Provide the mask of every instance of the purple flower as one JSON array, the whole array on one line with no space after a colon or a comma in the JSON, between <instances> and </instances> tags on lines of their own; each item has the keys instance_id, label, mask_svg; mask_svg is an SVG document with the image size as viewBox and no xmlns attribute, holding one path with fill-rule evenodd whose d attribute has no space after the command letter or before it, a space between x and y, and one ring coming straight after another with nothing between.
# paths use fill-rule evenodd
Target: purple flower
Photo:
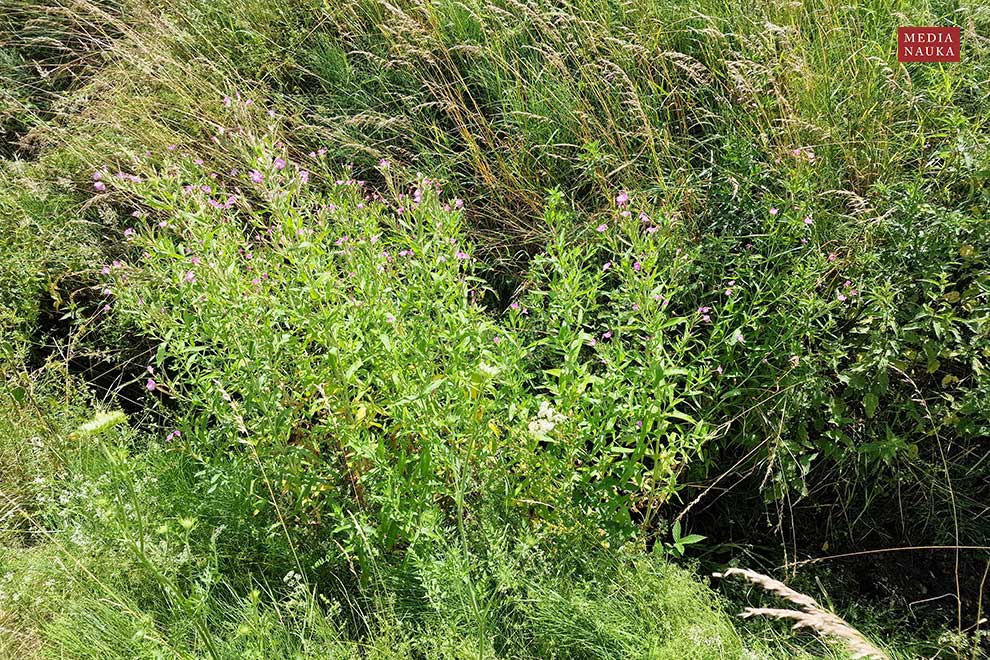
<instances>
[{"instance_id":1,"label":"purple flower","mask_svg":"<svg viewBox=\"0 0 990 660\"><path fill-rule=\"evenodd\" d=\"M132 228L129 227L124 230L123 234L125 238L129 239L133 237L136 233L136 231Z\"/></svg>"},{"instance_id":2,"label":"purple flower","mask_svg":"<svg viewBox=\"0 0 990 660\"><path fill-rule=\"evenodd\" d=\"M191 282L189 283L194 282L196 277L194 272L192 271L187 271L184 275L182 279L186 282Z\"/></svg>"},{"instance_id":3,"label":"purple flower","mask_svg":"<svg viewBox=\"0 0 990 660\"><path fill-rule=\"evenodd\" d=\"M642 267L640 262L636 261L633 265L633 269L636 271L641 271Z\"/></svg>"},{"instance_id":4,"label":"purple flower","mask_svg":"<svg viewBox=\"0 0 990 660\"><path fill-rule=\"evenodd\" d=\"M379 160L379 166L384 169L388 169L390 167L390 163L387 159L383 158Z\"/></svg>"},{"instance_id":5,"label":"purple flower","mask_svg":"<svg viewBox=\"0 0 990 660\"><path fill-rule=\"evenodd\" d=\"M173 430L173 431L169 433L166 437L165 442L168 442L179 437L180 437L181 434L179 430Z\"/></svg>"},{"instance_id":6,"label":"purple flower","mask_svg":"<svg viewBox=\"0 0 990 660\"><path fill-rule=\"evenodd\" d=\"M101 181L96 181L94 184L94 189L97 191L102 192L106 190L106 185Z\"/></svg>"},{"instance_id":7,"label":"purple flower","mask_svg":"<svg viewBox=\"0 0 990 660\"><path fill-rule=\"evenodd\" d=\"M604 223L599 225L596 229L597 232L601 233L605 232L608 228L606 224L605 225Z\"/></svg>"},{"instance_id":8,"label":"purple flower","mask_svg":"<svg viewBox=\"0 0 990 660\"><path fill-rule=\"evenodd\" d=\"M813 224L813 220L810 216L806 216L803 221L805 225L809 225Z\"/></svg>"},{"instance_id":9,"label":"purple flower","mask_svg":"<svg viewBox=\"0 0 990 660\"><path fill-rule=\"evenodd\" d=\"M469 259L469 255L463 251L459 251L455 253L455 257L460 260L465 260Z\"/></svg>"},{"instance_id":10,"label":"purple flower","mask_svg":"<svg viewBox=\"0 0 990 660\"><path fill-rule=\"evenodd\" d=\"M623 191L618 195L615 199L617 206L622 207L626 206L629 201L629 197L627 192Z\"/></svg>"},{"instance_id":11,"label":"purple flower","mask_svg":"<svg viewBox=\"0 0 990 660\"><path fill-rule=\"evenodd\" d=\"M263 175L260 171L256 170L251 170L249 177L252 182L258 184L262 183L264 179Z\"/></svg>"},{"instance_id":12,"label":"purple flower","mask_svg":"<svg viewBox=\"0 0 990 660\"><path fill-rule=\"evenodd\" d=\"M771 208L769 212L771 216L775 216L777 215L779 211L778 209L774 207L775 208Z\"/></svg>"},{"instance_id":13,"label":"purple flower","mask_svg":"<svg viewBox=\"0 0 990 660\"><path fill-rule=\"evenodd\" d=\"M155 391L157 388L157 383L152 378L148 378L145 386L148 391Z\"/></svg>"},{"instance_id":14,"label":"purple flower","mask_svg":"<svg viewBox=\"0 0 990 660\"><path fill-rule=\"evenodd\" d=\"M95 182L96 181L100 181L102 178L102 173L99 171L95 171L92 176L92 180Z\"/></svg>"},{"instance_id":15,"label":"purple flower","mask_svg":"<svg viewBox=\"0 0 990 660\"><path fill-rule=\"evenodd\" d=\"M104 265L101 270L101 274L105 275L109 275L111 271L109 265Z\"/></svg>"},{"instance_id":16,"label":"purple flower","mask_svg":"<svg viewBox=\"0 0 990 660\"><path fill-rule=\"evenodd\" d=\"M609 330L602 334L602 338L605 339L609 339L612 337L612 333L613 334L611 330Z\"/></svg>"},{"instance_id":17,"label":"purple flower","mask_svg":"<svg viewBox=\"0 0 990 660\"><path fill-rule=\"evenodd\" d=\"M300 170L299 175L300 182L303 184L308 184L309 180L310 173L306 170Z\"/></svg>"},{"instance_id":18,"label":"purple flower","mask_svg":"<svg viewBox=\"0 0 990 660\"><path fill-rule=\"evenodd\" d=\"M602 268L603 272L604 272L608 271L611 267L612 266L612 262L611 261L607 261L603 266Z\"/></svg>"},{"instance_id":19,"label":"purple flower","mask_svg":"<svg viewBox=\"0 0 990 660\"><path fill-rule=\"evenodd\" d=\"M285 160L278 156L274 161L273 165L276 170L280 170L284 169L286 164Z\"/></svg>"}]
</instances>

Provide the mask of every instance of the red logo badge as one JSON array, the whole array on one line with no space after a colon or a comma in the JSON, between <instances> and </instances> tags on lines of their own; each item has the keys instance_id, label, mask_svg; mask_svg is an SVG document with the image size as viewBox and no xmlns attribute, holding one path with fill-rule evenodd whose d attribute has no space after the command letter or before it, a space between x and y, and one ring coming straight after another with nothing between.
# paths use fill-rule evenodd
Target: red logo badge
<instances>
[{"instance_id":1,"label":"red logo badge","mask_svg":"<svg viewBox=\"0 0 990 660\"><path fill-rule=\"evenodd\" d=\"M898 27L898 35L897 56L899 62L960 62L960 27Z\"/></svg>"}]
</instances>

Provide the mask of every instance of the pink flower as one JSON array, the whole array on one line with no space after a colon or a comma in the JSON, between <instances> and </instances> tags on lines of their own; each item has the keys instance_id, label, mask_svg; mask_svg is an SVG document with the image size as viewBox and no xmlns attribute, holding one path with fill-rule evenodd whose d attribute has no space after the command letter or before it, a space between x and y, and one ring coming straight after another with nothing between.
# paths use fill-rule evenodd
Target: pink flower
<instances>
[{"instance_id":1,"label":"pink flower","mask_svg":"<svg viewBox=\"0 0 990 660\"><path fill-rule=\"evenodd\" d=\"M723 373L723 369L721 365L720 365L716 368L716 372L720 375L724 374Z\"/></svg>"},{"instance_id":2,"label":"pink flower","mask_svg":"<svg viewBox=\"0 0 990 660\"><path fill-rule=\"evenodd\" d=\"M733 290L730 288L728 289L726 289L724 293L725 293L726 296L730 296L733 294Z\"/></svg>"},{"instance_id":3,"label":"pink flower","mask_svg":"<svg viewBox=\"0 0 990 660\"><path fill-rule=\"evenodd\" d=\"M260 286L261 282L260 278L253 278L251 282L253 286Z\"/></svg>"},{"instance_id":4,"label":"pink flower","mask_svg":"<svg viewBox=\"0 0 990 660\"><path fill-rule=\"evenodd\" d=\"M152 378L148 378L145 386L148 391L155 391L157 388L157 383Z\"/></svg>"},{"instance_id":5,"label":"pink flower","mask_svg":"<svg viewBox=\"0 0 990 660\"><path fill-rule=\"evenodd\" d=\"M384 169L386 169L390 168L390 163L387 159L383 158L379 160L379 166Z\"/></svg>"},{"instance_id":6,"label":"pink flower","mask_svg":"<svg viewBox=\"0 0 990 660\"><path fill-rule=\"evenodd\" d=\"M300 170L299 175L300 182L303 184L307 184L309 182L309 178L310 174L307 170Z\"/></svg>"},{"instance_id":7,"label":"pink flower","mask_svg":"<svg viewBox=\"0 0 990 660\"><path fill-rule=\"evenodd\" d=\"M838 255L834 252L830 252L828 255L827 260L830 262L835 261Z\"/></svg>"},{"instance_id":8,"label":"pink flower","mask_svg":"<svg viewBox=\"0 0 990 660\"><path fill-rule=\"evenodd\" d=\"M711 321L710 315L706 314L705 314L702 316L702 320L707 323L710 323Z\"/></svg>"},{"instance_id":9,"label":"pink flower","mask_svg":"<svg viewBox=\"0 0 990 660\"><path fill-rule=\"evenodd\" d=\"M179 430L173 430L173 431L169 433L166 437L165 442L168 442L179 437L180 437L181 434Z\"/></svg>"},{"instance_id":10,"label":"pink flower","mask_svg":"<svg viewBox=\"0 0 990 660\"><path fill-rule=\"evenodd\" d=\"M636 261L633 265L633 269L636 271L641 271L642 267L640 262Z\"/></svg>"},{"instance_id":11,"label":"pink flower","mask_svg":"<svg viewBox=\"0 0 990 660\"><path fill-rule=\"evenodd\" d=\"M603 272L607 271L611 268L612 264L612 262L611 261L607 261L603 266L602 271L603 269Z\"/></svg>"},{"instance_id":12,"label":"pink flower","mask_svg":"<svg viewBox=\"0 0 990 660\"><path fill-rule=\"evenodd\" d=\"M386 315L386 321L391 324L395 322L395 316L390 313Z\"/></svg>"},{"instance_id":13,"label":"pink flower","mask_svg":"<svg viewBox=\"0 0 990 660\"><path fill-rule=\"evenodd\" d=\"M615 199L617 206L622 207L626 206L629 201L629 197L627 192L623 191L618 195Z\"/></svg>"},{"instance_id":14,"label":"pink flower","mask_svg":"<svg viewBox=\"0 0 990 660\"><path fill-rule=\"evenodd\" d=\"M101 274L105 275L109 275L111 271L109 265L104 265L101 270Z\"/></svg>"},{"instance_id":15,"label":"pink flower","mask_svg":"<svg viewBox=\"0 0 990 660\"><path fill-rule=\"evenodd\" d=\"M510 308L514 310L519 310L520 306L518 302L514 302L510 304Z\"/></svg>"},{"instance_id":16,"label":"pink flower","mask_svg":"<svg viewBox=\"0 0 990 660\"><path fill-rule=\"evenodd\" d=\"M658 227L654 226L649 226L651 227L647 227L645 231L650 234L656 233L659 229Z\"/></svg>"},{"instance_id":17,"label":"pink flower","mask_svg":"<svg viewBox=\"0 0 990 660\"><path fill-rule=\"evenodd\" d=\"M633 303L632 308L633 311L638 311L640 308L639 304L637 303Z\"/></svg>"},{"instance_id":18,"label":"pink flower","mask_svg":"<svg viewBox=\"0 0 990 660\"><path fill-rule=\"evenodd\" d=\"M102 178L102 173L99 171L95 171L92 176L92 180L95 182L96 181L100 181Z\"/></svg>"},{"instance_id":19,"label":"pink flower","mask_svg":"<svg viewBox=\"0 0 990 660\"><path fill-rule=\"evenodd\" d=\"M498 336L494 336L493 339L493 343L498 344L501 342L501 338Z\"/></svg>"},{"instance_id":20,"label":"pink flower","mask_svg":"<svg viewBox=\"0 0 990 660\"><path fill-rule=\"evenodd\" d=\"M837 299L841 302L842 302L846 301L847 297L843 294L841 292L837 293Z\"/></svg>"},{"instance_id":21,"label":"pink flower","mask_svg":"<svg viewBox=\"0 0 990 660\"><path fill-rule=\"evenodd\" d=\"M129 227L124 230L123 234L125 238L129 239L133 237L136 233L136 231L132 228Z\"/></svg>"},{"instance_id":22,"label":"pink flower","mask_svg":"<svg viewBox=\"0 0 990 660\"><path fill-rule=\"evenodd\" d=\"M469 259L469 255L463 251L459 251L455 253L455 257L460 260L465 260Z\"/></svg>"},{"instance_id":23,"label":"pink flower","mask_svg":"<svg viewBox=\"0 0 990 660\"><path fill-rule=\"evenodd\" d=\"M599 225L596 229L597 232L601 233L605 232L608 228L606 224L605 225L604 223Z\"/></svg>"},{"instance_id":24,"label":"pink flower","mask_svg":"<svg viewBox=\"0 0 990 660\"><path fill-rule=\"evenodd\" d=\"M226 107L230 107L232 102L232 99L228 96L224 96L223 101L223 105Z\"/></svg>"},{"instance_id":25,"label":"pink flower","mask_svg":"<svg viewBox=\"0 0 990 660\"><path fill-rule=\"evenodd\" d=\"M94 189L97 191L102 192L106 190L106 185L101 181L96 181L94 184Z\"/></svg>"},{"instance_id":26,"label":"pink flower","mask_svg":"<svg viewBox=\"0 0 990 660\"><path fill-rule=\"evenodd\" d=\"M258 184L262 183L264 179L263 175L260 171L256 170L251 170L249 177L252 182Z\"/></svg>"},{"instance_id":27,"label":"pink flower","mask_svg":"<svg viewBox=\"0 0 990 660\"><path fill-rule=\"evenodd\" d=\"M776 216L779 212L779 210L778 209L774 207L775 208L771 208L769 212L771 216Z\"/></svg>"},{"instance_id":28,"label":"pink flower","mask_svg":"<svg viewBox=\"0 0 990 660\"><path fill-rule=\"evenodd\" d=\"M187 271L184 275L182 279L186 282L191 282L189 283L194 282L196 277L194 272L192 271Z\"/></svg>"},{"instance_id":29,"label":"pink flower","mask_svg":"<svg viewBox=\"0 0 990 660\"><path fill-rule=\"evenodd\" d=\"M810 216L806 216L803 221L805 225L809 225L813 224L813 220Z\"/></svg>"},{"instance_id":30,"label":"pink flower","mask_svg":"<svg viewBox=\"0 0 990 660\"><path fill-rule=\"evenodd\" d=\"M274 161L273 165L276 170L281 170L285 168L286 163L284 159L277 157Z\"/></svg>"},{"instance_id":31,"label":"pink flower","mask_svg":"<svg viewBox=\"0 0 990 660\"><path fill-rule=\"evenodd\" d=\"M613 333L609 330L602 334L602 338L605 339L609 339L611 338Z\"/></svg>"}]
</instances>

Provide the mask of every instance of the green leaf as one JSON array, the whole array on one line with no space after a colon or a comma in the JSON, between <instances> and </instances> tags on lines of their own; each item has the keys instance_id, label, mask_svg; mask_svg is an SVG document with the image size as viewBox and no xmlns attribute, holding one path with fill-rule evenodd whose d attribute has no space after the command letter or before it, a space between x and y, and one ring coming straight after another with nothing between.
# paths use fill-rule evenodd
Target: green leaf
<instances>
[{"instance_id":1,"label":"green leaf","mask_svg":"<svg viewBox=\"0 0 990 660\"><path fill-rule=\"evenodd\" d=\"M863 403L868 418L873 418L876 410L879 404L879 400L876 394L872 393L869 393L864 396Z\"/></svg>"}]
</instances>

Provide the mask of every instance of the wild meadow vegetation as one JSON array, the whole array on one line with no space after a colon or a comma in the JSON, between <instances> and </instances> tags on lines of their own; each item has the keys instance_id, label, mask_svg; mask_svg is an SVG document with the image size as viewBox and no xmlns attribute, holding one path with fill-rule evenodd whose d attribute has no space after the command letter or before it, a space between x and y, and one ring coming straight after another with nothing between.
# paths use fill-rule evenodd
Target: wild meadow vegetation
<instances>
[{"instance_id":1,"label":"wild meadow vegetation","mask_svg":"<svg viewBox=\"0 0 990 660\"><path fill-rule=\"evenodd\" d=\"M0 0L0 658L979 658L990 649L990 8L980 0L623 0L552 2L544 0ZM960 25L963 60L957 64L899 64L894 47L897 25Z\"/></svg>"}]
</instances>

